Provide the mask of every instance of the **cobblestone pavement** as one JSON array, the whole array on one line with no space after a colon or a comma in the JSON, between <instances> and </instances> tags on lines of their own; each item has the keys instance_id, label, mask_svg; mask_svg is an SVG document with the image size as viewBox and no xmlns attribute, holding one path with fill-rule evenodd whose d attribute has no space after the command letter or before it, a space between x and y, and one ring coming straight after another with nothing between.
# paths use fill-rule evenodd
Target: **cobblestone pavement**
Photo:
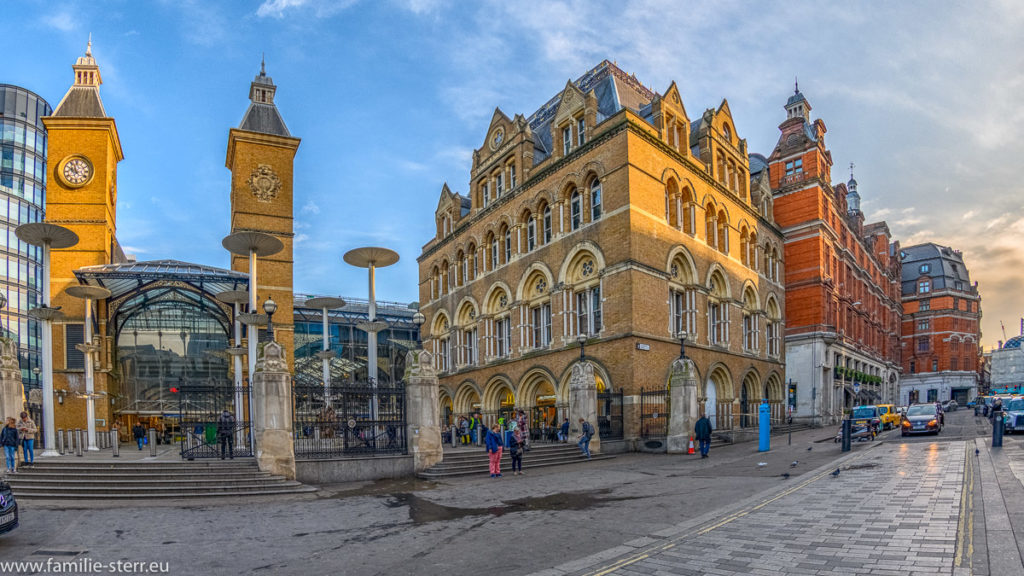
<instances>
[{"instance_id":1,"label":"cobblestone pavement","mask_svg":"<svg viewBox=\"0 0 1024 576\"><path fill-rule=\"evenodd\" d=\"M926 444L886 444L842 462L838 477L826 468L773 496L744 503L728 514L681 525L620 547L619 554L607 554L570 563L539 574L610 574L627 575L670 574L763 575L788 574L829 575L852 574L902 575L918 573L953 574L966 465L975 445L959 441ZM623 555L621 548L636 548Z\"/></svg>"}]
</instances>

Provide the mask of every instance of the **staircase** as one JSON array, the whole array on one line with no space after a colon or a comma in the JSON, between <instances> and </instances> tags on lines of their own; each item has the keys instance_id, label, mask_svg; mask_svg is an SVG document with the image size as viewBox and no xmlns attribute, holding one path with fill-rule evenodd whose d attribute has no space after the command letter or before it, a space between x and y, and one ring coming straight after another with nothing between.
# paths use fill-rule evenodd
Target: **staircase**
<instances>
[{"instance_id":1,"label":"staircase","mask_svg":"<svg viewBox=\"0 0 1024 576\"><path fill-rule=\"evenodd\" d=\"M276 495L316 492L316 488L264 472L259 471L255 460L247 458L230 461L156 462L78 462L62 460L37 461L33 466L20 468L16 474L6 476L17 499L162 499Z\"/></svg>"},{"instance_id":2,"label":"staircase","mask_svg":"<svg viewBox=\"0 0 1024 576\"><path fill-rule=\"evenodd\" d=\"M489 463L488 456L483 447L471 447L445 450L443 462L417 474L418 478L434 480L458 476L475 475L486 476L489 472ZM523 457L523 470L583 462L587 461L580 453L579 448L574 444L536 444ZM506 450L502 454L501 465L503 475L511 475L511 458ZM591 460L601 460L615 458L611 455L594 454Z\"/></svg>"}]
</instances>

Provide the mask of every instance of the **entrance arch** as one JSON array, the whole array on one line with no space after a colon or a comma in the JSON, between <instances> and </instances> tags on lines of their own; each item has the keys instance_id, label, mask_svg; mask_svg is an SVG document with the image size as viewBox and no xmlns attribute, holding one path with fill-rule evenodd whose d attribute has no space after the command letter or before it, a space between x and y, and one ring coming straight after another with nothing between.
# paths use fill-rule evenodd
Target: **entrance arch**
<instances>
[{"instance_id":1,"label":"entrance arch","mask_svg":"<svg viewBox=\"0 0 1024 576\"><path fill-rule=\"evenodd\" d=\"M705 383L705 399L704 410L714 429L732 429L732 390L731 377L724 365L718 365L711 370Z\"/></svg>"},{"instance_id":2,"label":"entrance arch","mask_svg":"<svg viewBox=\"0 0 1024 576\"><path fill-rule=\"evenodd\" d=\"M553 375L545 369L537 368L528 372L520 382L518 403L519 407L527 412L529 425L531 432L538 431L537 433L549 427L557 427L559 421L558 407L565 402L558 395Z\"/></svg>"},{"instance_id":3,"label":"entrance arch","mask_svg":"<svg viewBox=\"0 0 1024 576\"><path fill-rule=\"evenodd\" d=\"M484 423L489 427L497 425L498 420L503 417L508 421L511 417L516 405L516 396L514 387L505 377L495 377L485 387L482 400L482 414Z\"/></svg>"},{"instance_id":4,"label":"entrance arch","mask_svg":"<svg viewBox=\"0 0 1024 576\"><path fill-rule=\"evenodd\" d=\"M453 407L456 414L461 415L470 416L474 413L482 409L481 398L480 394L476 387L472 382L466 381L461 384L457 390L453 399Z\"/></svg>"},{"instance_id":5,"label":"entrance arch","mask_svg":"<svg viewBox=\"0 0 1024 576\"><path fill-rule=\"evenodd\" d=\"M741 388L740 399L740 427L745 428L757 425L759 421L759 406L762 398L761 387L756 371L750 370L744 378Z\"/></svg>"}]
</instances>

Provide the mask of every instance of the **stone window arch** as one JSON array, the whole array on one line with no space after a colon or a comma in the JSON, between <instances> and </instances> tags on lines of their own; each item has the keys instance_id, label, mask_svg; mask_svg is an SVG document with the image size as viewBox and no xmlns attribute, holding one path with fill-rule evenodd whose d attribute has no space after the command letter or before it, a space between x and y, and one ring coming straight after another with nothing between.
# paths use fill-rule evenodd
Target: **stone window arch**
<instances>
[{"instance_id":1,"label":"stone window arch","mask_svg":"<svg viewBox=\"0 0 1024 576\"><path fill-rule=\"evenodd\" d=\"M707 312L709 343L717 346L728 347L729 341L729 303L728 282L720 269L716 269L709 275Z\"/></svg>"}]
</instances>

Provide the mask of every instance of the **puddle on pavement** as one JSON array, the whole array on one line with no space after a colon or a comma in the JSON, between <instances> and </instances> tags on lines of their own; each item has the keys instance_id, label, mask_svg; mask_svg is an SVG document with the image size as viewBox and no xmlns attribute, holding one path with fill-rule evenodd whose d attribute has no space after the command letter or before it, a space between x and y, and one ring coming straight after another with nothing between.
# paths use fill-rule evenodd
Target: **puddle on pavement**
<instances>
[{"instance_id":1,"label":"puddle on pavement","mask_svg":"<svg viewBox=\"0 0 1024 576\"><path fill-rule=\"evenodd\" d=\"M846 470L871 469L879 466L879 463L860 463L858 464L851 464L844 467L845 471Z\"/></svg>"},{"instance_id":2,"label":"puddle on pavement","mask_svg":"<svg viewBox=\"0 0 1024 576\"><path fill-rule=\"evenodd\" d=\"M439 486L435 482L411 478L401 479L384 479L356 485L338 486L327 486L321 487L321 497L330 498L345 498L359 496L371 496L390 495L396 493L414 492L432 490Z\"/></svg>"},{"instance_id":3,"label":"puddle on pavement","mask_svg":"<svg viewBox=\"0 0 1024 576\"><path fill-rule=\"evenodd\" d=\"M408 507L410 519L416 524L425 524L430 522L454 520L467 517L488 515L498 517L511 513L530 511L583 510L611 502L636 499L636 496L609 497L610 488L586 493L562 493L539 497L534 497L503 501L501 505L483 508L465 508L441 505L411 493L391 494L384 504L391 508Z\"/></svg>"}]
</instances>

